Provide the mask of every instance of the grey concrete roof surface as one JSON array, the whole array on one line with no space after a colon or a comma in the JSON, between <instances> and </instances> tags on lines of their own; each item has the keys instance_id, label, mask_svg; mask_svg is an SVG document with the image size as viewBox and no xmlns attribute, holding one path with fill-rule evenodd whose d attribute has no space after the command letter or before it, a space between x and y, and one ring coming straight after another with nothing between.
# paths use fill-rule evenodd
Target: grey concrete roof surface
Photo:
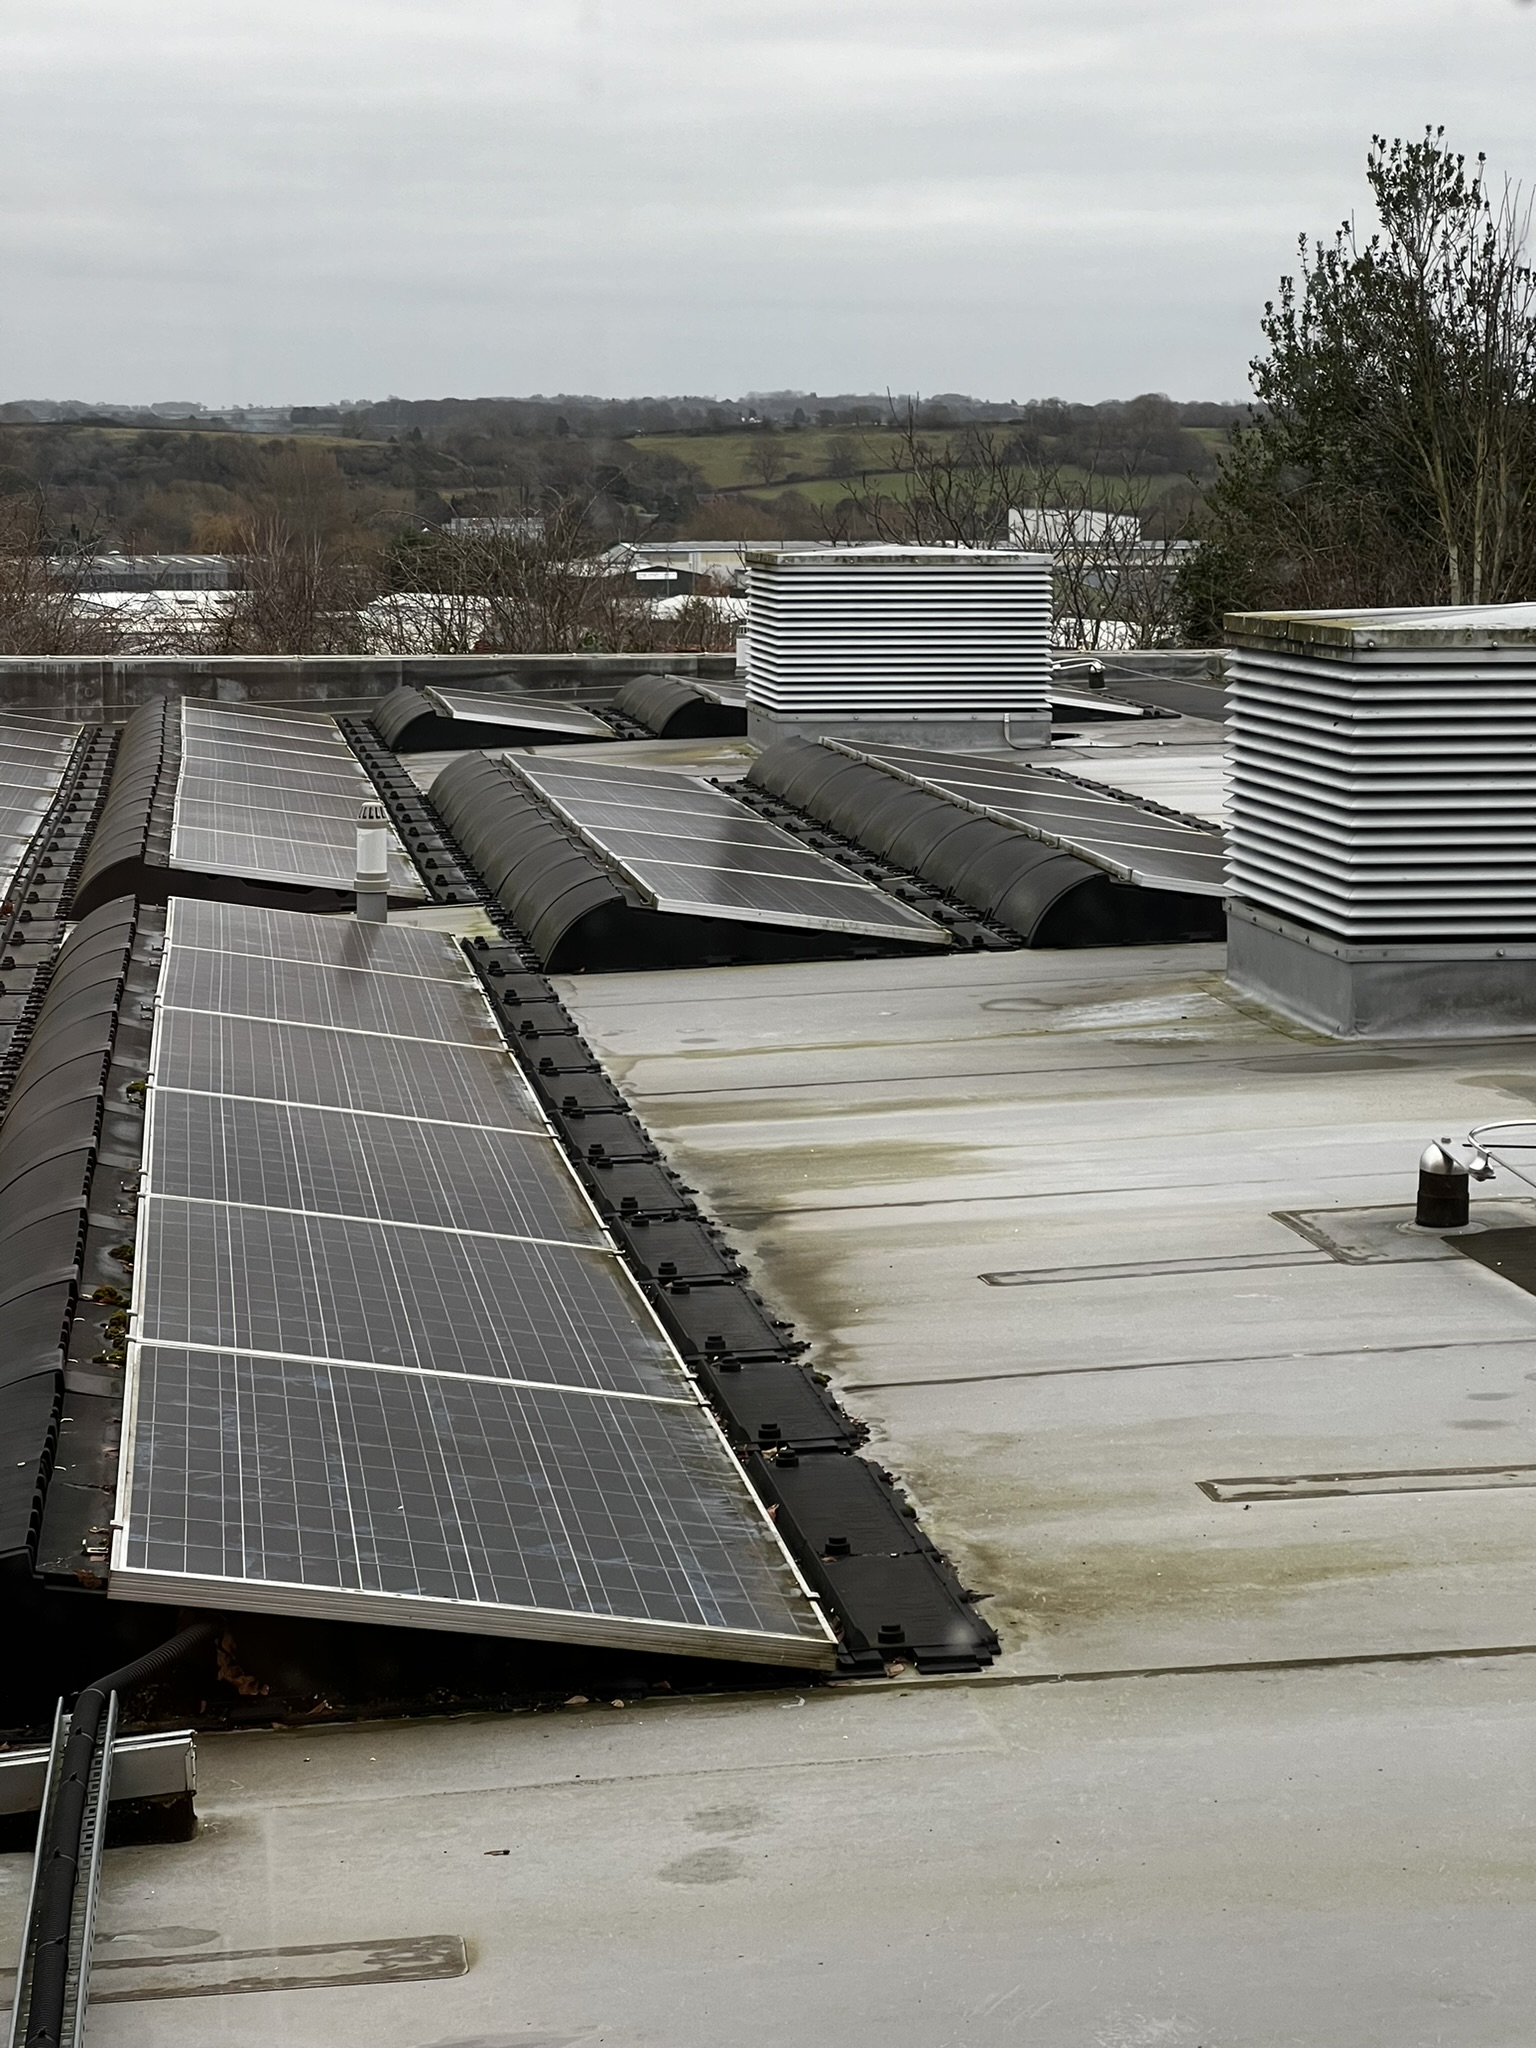
<instances>
[{"instance_id":1,"label":"grey concrete roof surface","mask_svg":"<svg viewBox=\"0 0 1536 2048\"><path fill-rule=\"evenodd\" d=\"M1198 1482L1242 1475L1442 1468L1536 1459L1536 1300L1462 1258L1336 1264L1273 1213L1412 1204L1417 1156L1427 1138L1525 1108L1536 1093L1530 1043L1426 1048L1335 1046L1279 1030L1227 996L1218 948L972 955L964 959L585 979L561 986L611 1072L744 1251L765 1291L814 1341L818 1361L874 1433L873 1452L900 1475L1005 1639L1005 1671L1060 1673L1536 1643L1529 1491L1505 1488L1273 1503L1251 1509L1210 1501ZM1082 1279L988 1285L981 1275L1070 1269ZM1158 1264L1240 1259L1267 1263L1167 1274ZM1526 1192L1497 1182L1488 1199Z\"/></svg>"},{"instance_id":2,"label":"grey concrete roof surface","mask_svg":"<svg viewBox=\"0 0 1536 2048\"><path fill-rule=\"evenodd\" d=\"M89 2048L704 2048L908 2042L923 2048L1411 2048L1524 2048L1536 1978L1530 1934L1531 1662L1512 1660L1028 1688L967 1685L802 1694L471 1722L221 1737L203 1742L205 1831L196 1846L109 1852L95 1988L149 1982L137 1959L447 1933L464 1936L471 1968L455 1979L93 2004Z\"/></svg>"},{"instance_id":3,"label":"grey concrete roof surface","mask_svg":"<svg viewBox=\"0 0 1536 2048\"><path fill-rule=\"evenodd\" d=\"M481 1720L205 1739L199 1844L108 1856L100 1959L451 1935L465 1939L471 1968L458 1978L100 2004L89 2048L224 2042L288 2048L715 2048L723 2040L960 2048L1525 2048L1536 1975L1530 1932L1536 1672L1531 1494L1536 1390L1536 1299L1443 1246L1403 1232L1423 1143L1536 1102L1536 1042L1340 1046L1280 1027L1226 993L1220 948L1010 954L581 978L560 985L612 1074L826 1368L1003 1636L1003 1659L985 1676ZM1253 1501L1211 1499L1201 1481L1401 1473L1419 1490ZM19 1917L24 1860L6 1858L4 1911ZM1330 1233L1374 1262L1342 1263L1319 1245ZM1302 1233L1274 1212L1338 1212ZM1474 1198L1503 1205L1524 1191L1497 1181Z\"/></svg>"}]
</instances>

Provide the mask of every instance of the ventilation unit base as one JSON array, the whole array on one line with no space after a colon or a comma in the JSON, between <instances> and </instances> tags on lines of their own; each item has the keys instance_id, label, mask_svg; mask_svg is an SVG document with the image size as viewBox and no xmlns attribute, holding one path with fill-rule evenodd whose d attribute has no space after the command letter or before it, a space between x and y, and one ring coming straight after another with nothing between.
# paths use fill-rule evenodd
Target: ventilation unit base
<instances>
[{"instance_id":1,"label":"ventilation unit base","mask_svg":"<svg viewBox=\"0 0 1536 2048\"><path fill-rule=\"evenodd\" d=\"M853 745L904 745L948 751L985 751L1009 747L1046 749L1051 742L1050 716L1021 711L1006 718L983 715L971 718L862 717L843 714L782 716L748 702L748 740L763 750L782 738L837 739Z\"/></svg>"},{"instance_id":2,"label":"ventilation unit base","mask_svg":"<svg viewBox=\"0 0 1536 2048\"><path fill-rule=\"evenodd\" d=\"M1254 997L1288 1018L1334 1037L1384 1039L1515 1037L1536 1032L1536 941L1362 945L1348 943L1229 898L1227 980L1239 993Z\"/></svg>"}]
</instances>

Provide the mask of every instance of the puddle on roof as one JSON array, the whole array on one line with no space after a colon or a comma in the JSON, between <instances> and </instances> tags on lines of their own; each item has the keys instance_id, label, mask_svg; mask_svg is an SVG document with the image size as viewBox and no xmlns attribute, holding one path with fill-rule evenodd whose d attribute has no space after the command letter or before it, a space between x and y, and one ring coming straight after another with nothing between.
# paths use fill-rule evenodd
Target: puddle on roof
<instances>
[{"instance_id":1,"label":"puddle on roof","mask_svg":"<svg viewBox=\"0 0 1536 2048\"><path fill-rule=\"evenodd\" d=\"M1536 1105L1536 1071L1524 1073L1505 1072L1463 1074L1456 1077L1460 1086L1485 1088L1507 1096L1512 1100L1530 1105Z\"/></svg>"}]
</instances>

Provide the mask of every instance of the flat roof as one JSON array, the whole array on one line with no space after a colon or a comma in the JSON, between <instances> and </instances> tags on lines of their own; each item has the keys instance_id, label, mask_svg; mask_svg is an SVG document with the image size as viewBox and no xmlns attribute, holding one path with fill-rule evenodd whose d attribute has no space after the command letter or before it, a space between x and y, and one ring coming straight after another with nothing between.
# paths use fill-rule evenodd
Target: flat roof
<instances>
[{"instance_id":1,"label":"flat roof","mask_svg":"<svg viewBox=\"0 0 1536 2048\"><path fill-rule=\"evenodd\" d=\"M597 1053L743 1254L775 1312L790 1315L1004 1638L990 1673L642 1704L579 1699L550 1714L202 1737L199 1844L109 1853L93 1988L125 1998L96 2017L103 2048L162 2048L287 2038L353 2048L626 2041L709 2048L748 2011L763 2042L953 2040L975 2045L1320 2040L1345 2048L1454 2035L1460 2048L1506 2048L1536 1993L1524 1875L1536 1688L1529 1486L1494 1476L1530 1468L1536 1300L1443 1245L1403 1232L1425 1137L1529 1105L1535 1043L1333 1044L1267 1020L1225 990L1218 946L579 976L559 985ZM221 2001L170 1994L264 1972L295 1987ZM1502 1220L1521 1191L1502 1179L1473 1194ZM1360 1482L1311 1495L1276 1484L1331 1473Z\"/></svg>"}]
</instances>

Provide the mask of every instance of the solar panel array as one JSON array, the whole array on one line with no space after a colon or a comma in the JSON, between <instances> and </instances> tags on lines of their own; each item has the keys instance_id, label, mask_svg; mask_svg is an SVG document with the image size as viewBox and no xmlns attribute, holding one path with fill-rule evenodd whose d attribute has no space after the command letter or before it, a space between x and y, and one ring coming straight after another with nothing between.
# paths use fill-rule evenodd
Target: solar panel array
<instances>
[{"instance_id":1,"label":"solar panel array","mask_svg":"<svg viewBox=\"0 0 1536 2048\"><path fill-rule=\"evenodd\" d=\"M377 793L331 716L266 708L246 712L183 698L181 705L181 768L175 799L170 855L173 867L304 886L350 889L355 879L357 821L361 804ZM390 894L418 900L426 894L418 874L391 832L389 858Z\"/></svg>"},{"instance_id":2,"label":"solar panel array","mask_svg":"<svg viewBox=\"0 0 1536 2048\"><path fill-rule=\"evenodd\" d=\"M1113 876L1148 887L1218 897L1225 893L1225 844L1220 832L1156 813L1133 800L1019 762L901 747L853 748L837 744L837 751L870 763L979 814L1015 826L1048 843L1064 847Z\"/></svg>"},{"instance_id":3,"label":"solar panel array","mask_svg":"<svg viewBox=\"0 0 1536 2048\"><path fill-rule=\"evenodd\" d=\"M79 724L20 711L0 714L0 880L5 894L59 787L82 729Z\"/></svg>"},{"instance_id":4,"label":"solar panel array","mask_svg":"<svg viewBox=\"0 0 1536 2048\"><path fill-rule=\"evenodd\" d=\"M698 777L670 771L624 768L618 765L507 759L506 764L631 881L644 898L660 911L852 933L890 940L947 945L950 937L942 927L755 814L734 797Z\"/></svg>"},{"instance_id":5,"label":"solar panel array","mask_svg":"<svg viewBox=\"0 0 1536 2048\"><path fill-rule=\"evenodd\" d=\"M596 740L614 740L614 729L601 718L569 701L503 693L452 690L429 686L422 693L446 715L456 720L522 728Z\"/></svg>"},{"instance_id":6,"label":"solar panel array","mask_svg":"<svg viewBox=\"0 0 1536 2048\"><path fill-rule=\"evenodd\" d=\"M112 1594L813 1665L831 1662L830 1633L686 1371L589 1204L452 941L436 933L181 899L172 904L155 1023L129 1353L128 1407Z\"/></svg>"}]
</instances>

